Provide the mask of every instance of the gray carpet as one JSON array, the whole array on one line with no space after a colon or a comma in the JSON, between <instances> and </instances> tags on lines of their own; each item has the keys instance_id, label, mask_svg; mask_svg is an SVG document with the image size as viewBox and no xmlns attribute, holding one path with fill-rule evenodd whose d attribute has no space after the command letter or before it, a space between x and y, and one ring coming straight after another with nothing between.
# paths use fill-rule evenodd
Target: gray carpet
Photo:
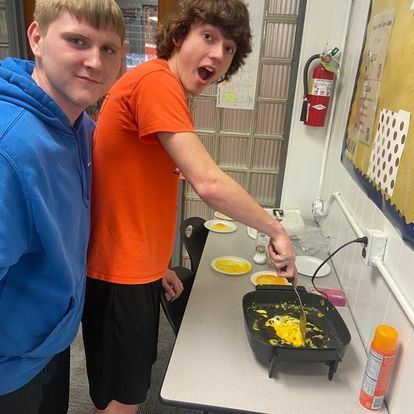
<instances>
[{"instance_id":1,"label":"gray carpet","mask_svg":"<svg viewBox=\"0 0 414 414\"><path fill-rule=\"evenodd\" d=\"M161 312L160 328L157 361L153 368L151 388L146 402L140 406L139 414L151 414L155 413L170 414L178 413L183 414L196 414L200 413L199 411L177 408L164 405L159 401L159 394L164 374L174 342L175 336L162 311ZM81 330L71 347L71 377L70 402L68 414L93 414L93 405L90 399L88 391L88 384L85 369L85 360Z\"/></svg>"}]
</instances>

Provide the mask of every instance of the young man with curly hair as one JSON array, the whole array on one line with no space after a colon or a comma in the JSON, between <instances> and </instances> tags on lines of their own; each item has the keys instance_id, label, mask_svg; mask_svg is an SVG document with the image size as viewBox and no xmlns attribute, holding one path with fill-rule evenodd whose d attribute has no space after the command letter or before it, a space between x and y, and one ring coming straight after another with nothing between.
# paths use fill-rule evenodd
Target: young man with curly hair
<instances>
[{"instance_id":1,"label":"young man with curly hair","mask_svg":"<svg viewBox=\"0 0 414 414\"><path fill-rule=\"evenodd\" d=\"M161 287L175 300L184 288L175 273L167 268L173 249L178 190L178 168L200 197L212 208L229 215L241 222L259 229L270 236L270 256L281 276L297 276L294 251L283 227L262 209L244 189L217 167L196 135L187 100L213 83L228 79L240 68L251 49L251 36L248 10L242 0L180 0L176 10L158 30L157 43L158 59L144 63L128 72L114 85L102 107L95 134L91 237L88 254L88 276L86 302L83 320L83 331L91 396L98 413L135 414L149 389L152 365L156 359Z\"/></svg>"}]
</instances>

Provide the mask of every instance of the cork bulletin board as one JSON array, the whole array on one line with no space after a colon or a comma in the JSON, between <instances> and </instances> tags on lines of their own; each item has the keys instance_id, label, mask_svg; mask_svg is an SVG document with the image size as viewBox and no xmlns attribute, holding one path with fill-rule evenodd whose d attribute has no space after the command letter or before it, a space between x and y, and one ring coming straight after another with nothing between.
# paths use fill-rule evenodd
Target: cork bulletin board
<instances>
[{"instance_id":1,"label":"cork bulletin board","mask_svg":"<svg viewBox=\"0 0 414 414\"><path fill-rule=\"evenodd\" d=\"M402 237L413 247L414 243L414 0L372 0L365 40L351 106L342 155L342 163L367 194L398 229Z\"/></svg>"}]
</instances>

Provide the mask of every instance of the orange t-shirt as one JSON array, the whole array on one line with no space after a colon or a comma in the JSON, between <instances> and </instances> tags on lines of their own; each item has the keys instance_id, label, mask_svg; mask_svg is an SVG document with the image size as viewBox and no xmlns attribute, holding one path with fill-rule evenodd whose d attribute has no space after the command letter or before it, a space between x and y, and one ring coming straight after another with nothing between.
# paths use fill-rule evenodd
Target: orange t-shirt
<instances>
[{"instance_id":1,"label":"orange t-shirt","mask_svg":"<svg viewBox=\"0 0 414 414\"><path fill-rule=\"evenodd\" d=\"M94 138L92 200L92 224L88 255L88 276L120 284L141 284L155 281L164 275L172 254L175 228L178 188L178 176L175 164L159 141L156 132L194 132L194 127L182 85L169 69L168 64L165 60L156 59L134 68L121 77L111 89L100 113Z\"/></svg>"}]
</instances>

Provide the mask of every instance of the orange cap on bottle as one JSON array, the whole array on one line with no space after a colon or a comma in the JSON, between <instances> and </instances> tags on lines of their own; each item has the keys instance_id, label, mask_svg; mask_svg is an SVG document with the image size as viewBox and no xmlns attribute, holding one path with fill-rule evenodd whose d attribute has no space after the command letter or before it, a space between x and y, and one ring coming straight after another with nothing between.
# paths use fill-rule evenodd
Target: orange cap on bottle
<instances>
[{"instance_id":1,"label":"orange cap on bottle","mask_svg":"<svg viewBox=\"0 0 414 414\"><path fill-rule=\"evenodd\" d=\"M376 329L374 337L372 343L377 349L387 352L391 352L396 350L398 337L398 333L396 329L388 325L378 325Z\"/></svg>"}]
</instances>

